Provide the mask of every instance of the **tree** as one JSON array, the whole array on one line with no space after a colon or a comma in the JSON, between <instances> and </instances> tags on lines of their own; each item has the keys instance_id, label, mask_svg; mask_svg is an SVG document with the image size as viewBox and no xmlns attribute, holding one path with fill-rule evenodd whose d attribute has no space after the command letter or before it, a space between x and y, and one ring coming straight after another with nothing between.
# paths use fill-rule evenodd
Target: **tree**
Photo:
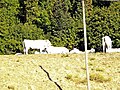
<instances>
[{"instance_id":1,"label":"tree","mask_svg":"<svg viewBox=\"0 0 120 90\"><path fill-rule=\"evenodd\" d=\"M0 3L0 44L1 42L0 49L0 53L4 53L5 55L5 53L10 54L8 53L12 52L13 48L15 51L14 46L14 44L15 46L17 41L15 40L13 35L11 34L14 33L14 28L19 22L18 18L17 17L19 4L17 0L10 1L8 0L1 0Z\"/></svg>"},{"instance_id":2,"label":"tree","mask_svg":"<svg viewBox=\"0 0 120 90\"><path fill-rule=\"evenodd\" d=\"M49 31L46 32L51 33L51 37L50 38L53 44L53 45L58 46L65 46L69 48L72 48L72 44L73 45L77 46L78 39L77 36L78 28L75 26L77 26L75 22L74 18L72 18L70 13L69 11L69 7L71 3L68 1L56 0L58 1L54 2L54 5L52 9L52 13L50 17L51 24L50 27Z\"/></svg>"}]
</instances>

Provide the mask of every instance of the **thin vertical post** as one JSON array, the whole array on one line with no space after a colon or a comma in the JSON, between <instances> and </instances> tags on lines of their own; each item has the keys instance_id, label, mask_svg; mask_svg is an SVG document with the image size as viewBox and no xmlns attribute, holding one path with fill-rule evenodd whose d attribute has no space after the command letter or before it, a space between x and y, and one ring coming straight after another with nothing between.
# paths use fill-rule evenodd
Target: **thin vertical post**
<instances>
[{"instance_id":1,"label":"thin vertical post","mask_svg":"<svg viewBox=\"0 0 120 90\"><path fill-rule=\"evenodd\" d=\"M85 15L85 9L84 0L82 0L83 14L83 18L84 32L84 36L85 50L85 62L86 70L87 84L87 90L90 90L90 86L89 75L88 62L87 48L87 41L86 28Z\"/></svg>"}]
</instances>

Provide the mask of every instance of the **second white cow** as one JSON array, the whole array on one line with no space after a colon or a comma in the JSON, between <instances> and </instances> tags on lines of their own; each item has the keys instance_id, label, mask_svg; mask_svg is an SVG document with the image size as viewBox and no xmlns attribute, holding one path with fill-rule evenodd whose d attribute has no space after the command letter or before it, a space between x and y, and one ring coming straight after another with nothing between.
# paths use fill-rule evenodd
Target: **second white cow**
<instances>
[{"instance_id":1,"label":"second white cow","mask_svg":"<svg viewBox=\"0 0 120 90\"><path fill-rule=\"evenodd\" d=\"M107 52L106 51L111 49L112 47L112 42L110 37L108 36L106 36L102 38L103 51L103 52Z\"/></svg>"},{"instance_id":2,"label":"second white cow","mask_svg":"<svg viewBox=\"0 0 120 90\"><path fill-rule=\"evenodd\" d=\"M76 48L72 48L74 49L70 51L71 54L75 54L84 53L82 51L78 51L80 50Z\"/></svg>"},{"instance_id":3,"label":"second white cow","mask_svg":"<svg viewBox=\"0 0 120 90\"><path fill-rule=\"evenodd\" d=\"M46 48L46 52L49 54L64 54L69 53L69 50L65 47L57 47L51 46Z\"/></svg>"}]
</instances>

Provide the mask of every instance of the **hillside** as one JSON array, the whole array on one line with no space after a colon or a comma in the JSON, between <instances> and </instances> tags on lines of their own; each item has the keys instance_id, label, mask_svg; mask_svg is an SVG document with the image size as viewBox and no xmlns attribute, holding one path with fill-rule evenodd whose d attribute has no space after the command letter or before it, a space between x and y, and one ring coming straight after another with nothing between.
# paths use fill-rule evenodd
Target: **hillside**
<instances>
[{"instance_id":1,"label":"hillside","mask_svg":"<svg viewBox=\"0 0 120 90\"><path fill-rule=\"evenodd\" d=\"M87 89L86 84L86 73L84 61L84 55L82 54L60 55L62 54L57 55L42 54L38 55L21 55L17 56L13 55L1 55L0 58L0 89L3 90L85 90ZM105 53L107 54L101 53L97 53L93 54L89 54L88 56L89 60L90 82L91 86L91 90L120 90L120 53Z\"/></svg>"}]
</instances>

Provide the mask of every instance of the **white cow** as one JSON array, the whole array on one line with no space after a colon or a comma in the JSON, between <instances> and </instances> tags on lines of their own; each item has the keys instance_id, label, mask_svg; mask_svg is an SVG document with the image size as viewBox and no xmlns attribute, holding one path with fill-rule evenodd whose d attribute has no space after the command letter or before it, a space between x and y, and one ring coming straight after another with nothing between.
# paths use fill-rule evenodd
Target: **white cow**
<instances>
[{"instance_id":1,"label":"white cow","mask_svg":"<svg viewBox=\"0 0 120 90\"><path fill-rule=\"evenodd\" d=\"M91 50L87 50L87 53L95 53L95 49L93 48L89 49Z\"/></svg>"},{"instance_id":2,"label":"white cow","mask_svg":"<svg viewBox=\"0 0 120 90\"><path fill-rule=\"evenodd\" d=\"M47 47L51 46L51 42L48 40L29 40L25 39L23 42L24 52L24 54L28 54L28 51L30 48L35 49L39 49L41 53L42 51L43 50Z\"/></svg>"},{"instance_id":3,"label":"white cow","mask_svg":"<svg viewBox=\"0 0 120 90\"><path fill-rule=\"evenodd\" d=\"M46 52L49 54L64 54L69 53L69 50L65 47L57 47L51 46L46 48Z\"/></svg>"},{"instance_id":4,"label":"white cow","mask_svg":"<svg viewBox=\"0 0 120 90\"><path fill-rule=\"evenodd\" d=\"M110 37L108 36L106 36L102 38L103 50L103 52L106 52L106 50L110 50L112 47L112 42Z\"/></svg>"},{"instance_id":5,"label":"white cow","mask_svg":"<svg viewBox=\"0 0 120 90\"><path fill-rule=\"evenodd\" d=\"M80 50L76 48L72 48L74 49L70 51L71 54L75 54L84 53L82 51L78 51Z\"/></svg>"}]
</instances>

